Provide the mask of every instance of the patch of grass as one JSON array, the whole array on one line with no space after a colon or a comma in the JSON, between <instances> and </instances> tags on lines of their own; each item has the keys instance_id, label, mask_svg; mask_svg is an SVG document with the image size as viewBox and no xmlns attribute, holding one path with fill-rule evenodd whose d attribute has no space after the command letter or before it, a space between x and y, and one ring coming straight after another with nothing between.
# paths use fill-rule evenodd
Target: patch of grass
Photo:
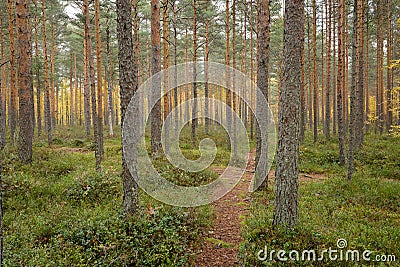
<instances>
[{"instance_id":1,"label":"patch of grass","mask_svg":"<svg viewBox=\"0 0 400 267\"><path fill-rule=\"evenodd\" d=\"M160 159L153 161L153 165L154 165L158 173L159 173L167 180L175 184L180 186L184 186L188 187L195 186L205 185L210 183L218 178L218 175L213 171L209 169L204 170L196 173L183 170L175 167L171 164L165 159Z\"/></svg>"},{"instance_id":2,"label":"patch of grass","mask_svg":"<svg viewBox=\"0 0 400 267\"><path fill-rule=\"evenodd\" d=\"M400 180L400 136L383 136L375 135L371 134L366 136L365 144L362 149L357 153L356 158L356 167L358 167L363 171L370 174L371 176L392 179Z\"/></svg>"},{"instance_id":3,"label":"patch of grass","mask_svg":"<svg viewBox=\"0 0 400 267\"><path fill-rule=\"evenodd\" d=\"M233 248L234 246L234 245L215 238L207 238L204 240L213 244L213 245L217 247L228 248Z\"/></svg>"},{"instance_id":4,"label":"patch of grass","mask_svg":"<svg viewBox=\"0 0 400 267\"><path fill-rule=\"evenodd\" d=\"M314 143L311 135L307 134L304 141L300 146L299 155L299 166L300 172L309 173L318 173L330 174L334 173L343 174L345 173L345 169L339 165L339 147L338 143L337 138L333 138L327 142L322 135L321 137L320 135L318 143Z\"/></svg>"}]
</instances>

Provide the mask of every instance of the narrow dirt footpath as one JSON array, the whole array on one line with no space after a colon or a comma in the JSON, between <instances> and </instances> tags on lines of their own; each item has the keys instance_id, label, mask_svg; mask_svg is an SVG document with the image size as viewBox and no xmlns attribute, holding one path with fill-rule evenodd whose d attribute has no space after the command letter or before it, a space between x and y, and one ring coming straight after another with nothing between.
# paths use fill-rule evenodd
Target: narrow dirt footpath
<instances>
[{"instance_id":1,"label":"narrow dirt footpath","mask_svg":"<svg viewBox=\"0 0 400 267\"><path fill-rule=\"evenodd\" d=\"M248 189L253 176L254 164L254 153L249 154L250 159L244 175L234 189L216 202L212 204L216 217L212 227L205 236L201 250L197 256L196 266L201 267L225 267L238 266L238 250L239 244L242 240L241 233L241 222L245 217L247 213L250 199ZM215 169L220 175L225 169Z\"/></svg>"}]
</instances>

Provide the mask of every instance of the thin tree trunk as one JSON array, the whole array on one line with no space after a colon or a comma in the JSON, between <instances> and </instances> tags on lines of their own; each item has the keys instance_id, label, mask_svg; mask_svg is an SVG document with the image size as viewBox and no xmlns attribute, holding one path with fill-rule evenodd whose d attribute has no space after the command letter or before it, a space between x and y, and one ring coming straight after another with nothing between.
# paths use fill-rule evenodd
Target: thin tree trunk
<instances>
[{"instance_id":1,"label":"thin tree trunk","mask_svg":"<svg viewBox=\"0 0 400 267\"><path fill-rule=\"evenodd\" d=\"M269 0L261 0L258 10L258 25L257 23L258 30L257 47L258 45L257 60L257 85L267 102L269 101L269 87L268 83L269 73L269 66L270 44L270 25ZM262 147L262 134L257 126L256 135L256 167L260 159ZM266 190L268 185L268 173L256 173L256 179L263 180L263 182L258 189L262 190ZM266 118L267 122L269 119L267 114L260 114L259 111L256 111L257 118ZM257 99L257 106L256 110L262 110L260 106L263 101L261 99ZM268 167L263 167L262 170L268 170Z\"/></svg>"},{"instance_id":2,"label":"thin tree trunk","mask_svg":"<svg viewBox=\"0 0 400 267\"><path fill-rule=\"evenodd\" d=\"M325 99L325 125L324 129L326 139L330 139L330 125L331 115L330 100L331 82L330 84L331 78L331 28L332 6L332 0L328 0L327 15L327 31L326 64L326 78Z\"/></svg>"},{"instance_id":3,"label":"thin tree trunk","mask_svg":"<svg viewBox=\"0 0 400 267\"><path fill-rule=\"evenodd\" d=\"M318 136L318 115L319 111L318 102L318 90L317 69L317 56L316 49L317 51L316 34L316 0L313 0L312 3L313 15L312 19L313 23L313 38L312 36L313 42L313 115L313 130L314 142L317 142Z\"/></svg>"},{"instance_id":4,"label":"thin tree trunk","mask_svg":"<svg viewBox=\"0 0 400 267\"><path fill-rule=\"evenodd\" d=\"M89 5L88 0L84 0L84 8L85 22L87 30L86 32L87 48L88 65L90 86L92 115L93 127L93 131L95 146L96 169L99 168L100 158L100 154L98 142L99 142L98 138L98 130L99 132L98 126L97 103L96 98L95 75L93 58L92 49L92 42L90 32L90 22Z\"/></svg>"},{"instance_id":5,"label":"thin tree trunk","mask_svg":"<svg viewBox=\"0 0 400 267\"><path fill-rule=\"evenodd\" d=\"M306 109L305 90L305 55L304 46L304 42L303 40L302 47L302 65L301 78L300 97L300 125L299 140L302 141L304 140L305 131L306 117Z\"/></svg>"},{"instance_id":6,"label":"thin tree trunk","mask_svg":"<svg viewBox=\"0 0 400 267\"><path fill-rule=\"evenodd\" d=\"M321 97L320 104L321 108L318 111L318 117L321 124L322 124L323 132L324 134L325 118L325 104L324 106L325 100L324 84L325 78L325 62L324 49L325 51L324 39L326 35L324 33L324 23L323 8L322 6L321 17L321 91L320 93ZM325 1L325 7L326 5L326 0ZM325 23L325 27L326 29L326 25Z\"/></svg>"},{"instance_id":7,"label":"thin tree trunk","mask_svg":"<svg viewBox=\"0 0 400 267\"><path fill-rule=\"evenodd\" d=\"M349 103L348 105L349 96L348 87L349 89L348 83L349 79L348 68L348 60L349 56L348 49L348 18L347 13L348 15L348 10L347 1L345 1L344 8L344 12L345 12L343 16L344 18L344 44L343 42L344 48L344 73L343 77L344 81L343 82L344 86L343 95L343 107L344 125L345 132L346 134L348 130L349 118Z\"/></svg>"},{"instance_id":8,"label":"thin tree trunk","mask_svg":"<svg viewBox=\"0 0 400 267\"><path fill-rule=\"evenodd\" d=\"M139 78L140 77L139 73L140 49L139 28L139 9L137 0L134 0L133 3L133 54L134 60L133 69L135 72L137 77L136 81L138 87L140 83ZM144 98L144 92L141 92L141 96L140 97ZM144 119L146 118L143 118L142 122L144 126ZM141 104L144 105L144 99ZM112 57L111 59L111 64L112 62ZM150 61L149 64L150 66Z\"/></svg>"},{"instance_id":9,"label":"thin tree trunk","mask_svg":"<svg viewBox=\"0 0 400 267\"><path fill-rule=\"evenodd\" d=\"M98 140L98 144L99 155L96 159L96 168L99 169L103 154L104 154L103 141L103 99L102 101L103 95L103 87L102 72L101 49L100 26L100 13L99 0L94 0L95 10L95 20L96 42L96 52L97 74L97 92L98 104L97 106L98 110L97 114L98 126L98 134L97 138Z\"/></svg>"},{"instance_id":10,"label":"thin tree trunk","mask_svg":"<svg viewBox=\"0 0 400 267\"><path fill-rule=\"evenodd\" d=\"M198 124L198 120L197 115L198 109L197 104L198 106L197 99L197 81L196 83L197 75L197 70L196 66L197 56L197 4L197 0L193 0L193 63L194 61L193 68L193 84L192 82L193 88L192 87L193 99L192 115L191 136L192 142L194 145L196 138L196 131Z\"/></svg>"},{"instance_id":11,"label":"thin tree trunk","mask_svg":"<svg viewBox=\"0 0 400 267\"><path fill-rule=\"evenodd\" d=\"M339 0L338 11L338 62L337 85L337 101L338 131L339 139L340 159L340 163L342 166L346 164L345 145L345 135L343 109L343 93L344 79L343 81L345 60L344 58L345 54L344 47L344 7L345 3L344 0Z\"/></svg>"},{"instance_id":12,"label":"thin tree trunk","mask_svg":"<svg viewBox=\"0 0 400 267\"><path fill-rule=\"evenodd\" d=\"M4 65L0 67L0 76L1 74L0 83L0 176L1 174L1 167L2 169L1 160L1 152L4 147L6 144L6 89L7 83L6 70L6 66ZM3 31L0 31L0 54L1 58L5 58L4 54ZM3 25L3 19L4 18L0 17L0 25ZM1 218L0 216L0 234L1 232ZM1 246L0 251L1 255L0 256L0 261L1 259L2 253ZM2 188L0 183L0 192ZM2 244L1 241L1 237L0 240L0 245ZM0 206L0 210L1 208L3 206ZM34 52L37 53L37 50ZM1 179L0 182L1 184Z\"/></svg>"},{"instance_id":13,"label":"thin tree trunk","mask_svg":"<svg viewBox=\"0 0 400 267\"><path fill-rule=\"evenodd\" d=\"M12 145L16 144L15 143L16 135L16 130L18 118L18 112L17 108L18 104L18 94L16 82L17 72L17 67L15 58L14 29L14 17L15 19L14 11L13 0L8 0L8 28L9 34L10 56L10 99L8 111L10 131L10 140ZM45 20L45 16L43 19Z\"/></svg>"},{"instance_id":14,"label":"thin tree trunk","mask_svg":"<svg viewBox=\"0 0 400 267\"><path fill-rule=\"evenodd\" d=\"M247 0L243 2L244 9L244 13L243 36L243 66L242 70L246 77L247 77L247 15L246 15L248 11L247 8ZM242 106L242 116L245 128L248 129L248 106L244 100L241 100ZM247 91L248 91L246 82L245 80L241 83L243 83L243 89L242 93L244 99L247 99Z\"/></svg>"},{"instance_id":15,"label":"thin tree trunk","mask_svg":"<svg viewBox=\"0 0 400 267\"><path fill-rule=\"evenodd\" d=\"M55 99L55 49L55 43L54 30L54 26L51 22L51 28L50 26L51 32L51 41L50 62L50 67L51 75L49 96L50 98L50 105L51 125L54 130L56 128L56 124Z\"/></svg>"},{"instance_id":16,"label":"thin tree trunk","mask_svg":"<svg viewBox=\"0 0 400 267\"><path fill-rule=\"evenodd\" d=\"M70 117L69 119L70 125L75 125L75 121L74 104L74 97L73 99L74 91L73 72L73 61L74 63L73 54L71 50L70 57L70 70L69 68L70 75L69 94L70 92L69 101L70 104L69 109Z\"/></svg>"},{"instance_id":17,"label":"thin tree trunk","mask_svg":"<svg viewBox=\"0 0 400 267\"><path fill-rule=\"evenodd\" d=\"M232 65L233 69L236 69L236 0L233 0L232 5ZM237 125L236 116L234 116L232 117L233 131L233 156L235 157L237 154L237 135L236 131ZM232 102L233 112L235 115L237 114L237 95L236 93L232 93ZM237 87L236 82L235 72L233 72L232 75L232 88L236 88ZM268 83L268 78L267 81Z\"/></svg>"},{"instance_id":18,"label":"thin tree trunk","mask_svg":"<svg viewBox=\"0 0 400 267\"><path fill-rule=\"evenodd\" d=\"M386 121L386 129L388 133L391 128L393 118L392 105L392 68L388 68L391 64L392 57L391 36L391 9L390 0L386 0L386 9L387 15L386 20L387 26L386 24L387 55L386 60L387 58L387 65L388 67L386 71L387 76L386 83L386 91L387 99L386 112L387 116Z\"/></svg>"},{"instance_id":19,"label":"thin tree trunk","mask_svg":"<svg viewBox=\"0 0 400 267\"><path fill-rule=\"evenodd\" d=\"M250 18L249 16L250 24L250 76L252 84L251 83L250 90L250 102L253 103L254 93L253 83L254 81L254 70L253 72L254 66L254 60L253 56L254 52L253 45L253 0L250 0ZM250 139L253 140L254 138L254 114L255 110L253 110L251 115L250 113Z\"/></svg>"},{"instance_id":20,"label":"thin tree trunk","mask_svg":"<svg viewBox=\"0 0 400 267\"><path fill-rule=\"evenodd\" d=\"M311 17L307 16L307 41L308 63L307 61L308 69L308 103L309 129L312 129L313 121L313 113L312 88L312 77L311 58L311 36L310 32L311 28L310 23L310 18Z\"/></svg>"},{"instance_id":21,"label":"thin tree trunk","mask_svg":"<svg viewBox=\"0 0 400 267\"><path fill-rule=\"evenodd\" d=\"M3 266L3 261L4 255L3 257L4 252L3 245L3 194L2 179L3 181L2 174L3 167L2 162L2 153L0 153L0 266ZM2 110L0 110L1 115L4 116L6 115L4 114L3 113L3 102L1 105ZM2 152L3 147L2 145L0 152Z\"/></svg>"},{"instance_id":22,"label":"thin tree trunk","mask_svg":"<svg viewBox=\"0 0 400 267\"><path fill-rule=\"evenodd\" d=\"M377 64L376 68L377 72L377 100L376 104L377 108L376 107L377 125L378 130L381 135L383 132L384 117L383 90L384 85L383 76L383 13L382 9L383 1L379 0L377 2L377 29L382 29L377 31Z\"/></svg>"},{"instance_id":23,"label":"thin tree trunk","mask_svg":"<svg viewBox=\"0 0 400 267\"><path fill-rule=\"evenodd\" d=\"M39 55L39 43L38 39L39 35L39 25L37 15L37 0L34 0L35 12L32 13L34 13L34 17L35 39L35 54L36 74L35 72L36 78L36 99L37 121L36 123L37 127L37 133L39 137L41 135L42 127L41 105L41 83L40 76Z\"/></svg>"},{"instance_id":24,"label":"thin tree trunk","mask_svg":"<svg viewBox=\"0 0 400 267\"><path fill-rule=\"evenodd\" d=\"M164 124L170 111L170 105L169 98L170 94L166 92L168 92L169 86L168 82L169 82L168 72L167 70L169 66L169 27L168 4L169 0L163 0L162 3L163 7L162 9L163 19L162 17L163 25L162 29L163 33L163 67L164 71L163 80L164 80L163 85L164 89L163 102L164 107L163 114ZM169 140L169 125L165 125L164 132L165 140ZM164 149L169 152L169 142L164 142Z\"/></svg>"},{"instance_id":25,"label":"thin tree trunk","mask_svg":"<svg viewBox=\"0 0 400 267\"><path fill-rule=\"evenodd\" d=\"M107 58L106 73L107 86L108 100L108 116L109 132L110 136L114 136L113 123L113 109L114 103L112 89L112 80L110 64L111 62L110 38L109 18L107 13L106 24L106 51L107 55L106 60ZM135 3L134 5L134 11L135 9ZM108 12L109 14L109 9Z\"/></svg>"},{"instance_id":26,"label":"thin tree trunk","mask_svg":"<svg viewBox=\"0 0 400 267\"><path fill-rule=\"evenodd\" d=\"M178 35L177 28L177 11L178 13L177 6L177 1L173 0L172 2L173 8L173 18L174 44L174 64L175 68L174 75L174 87L173 91L174 97L174 108L178 108L178 91L177 86L178 80L178 76L177 70L178 72L177 65L177 33ZM176 115L174 119L175 127L175 134L178 135L178 125L179 121L182 121L182 108L183 107L179 106L179 114L175 112ZM182 96L183 95L179 94L180 98L182 97ZM182 104L182 99L180 99L180 100Z\"/></svg>"},{"instance_id":27,"label":"thin tree trunk","mask_svg":"<svg viewBox=\"0 0 400 267\"><path fill-rule=\"evenodd\" d=\"M162 128L161 107L161 103L160 99L161 93L161 81L158 79L153 79L152 84L152 94L151 96L152 100L151 102L155 104L151 112L151 149L153 154L159 154L161 147L161 134ZM151 32L152 54L151 67L152 75L154 75L161 71L160 44L160 4L159 0L151 0Z\"/></svg>"},{"instance_id":28,"label":"thin tree trunk","mask_svg":"<svg viewBox=\"0 0 400 267\"><path fill-rule=\"evenodd\" d=\"M189 84L186 84L185 89L185 121L189 121L190 117L190 107L188 102L189 100ZM186 27L185 36L185 62L188 62L188 48L189 50L188 41L188 30ZM187 65L186 67L185 65L185 78L188 74Z\"/></svg>"},{"instance_id":29,"label":"thin tree trunk","mask_svg":"<svg viewBox=\"0 0 400 267\"><path fill-rule=\"evenodd\" d=\"M88 38L88 34L87 34L89 30L86 23L85 24L84 29L83 50L83 101L84 105L83 106L85 117L85 129L86 137L89 137L90 133L90 123L91 125L90 118L90 86L89 65L89 59L87 51L88 41L87 36ZM84 7L83 13L85 16L85 5Z\"/></svg>"},{"instance_id":30,"label":"thin tree trunk","mask_svg":"<svg viewBox=\"0 0 400 267\"><path fill-rule=\"evenodd\" d=\"M209 132L210 120L208 117L210 116L210 111L208 98L210 97L209 91L208 76L208 65L209 45L209 25L210 21L206 21L205 30L205 43L204 58L205 64L204 62L205 80L205 128L205 132L208 136Z\"/></svg>"},{"instance_id":31,"label":"thin tree trunk","mask_svg":"<svg viewBox=\"0 0 400 267\"><path fill-rule=\"evenodd\" d=\"M80 89L79 84L77 73L77 65L76 56L76 52L74 52L74 104L75 102L74 108L75 120L75 124L78 125L79 123L79 97L78 99Z\"/></svg>"},{"instance_id":32,"label":"thin tree trunk","mask_svg":"<svg viewBox=\"0 0 400 267\"><path fill-rule=\"evenodd\" d=\"M337 99L337 69L336 60L337 56L336 51L336 43L337 45L336 36L337 26L336 22L336 18L334 10L335 10L334 6L332 6L333 26L332 24L333 34L333 98L332 102L333 118L333 123L332 130L334 135L336 135L337 131L337 111L336 107Z\"/></svg>"},{"instance_id":33,"label":"thin tree trunk","mask_svg":"<svg viewBox=\"0 0 400 267\"><path fill-rule=\"evenodd\" d=\"M82 77L80 74L79 79L79 87L78 91L79 93L78 97L79 107L79 125L82 126L82 114L83 110L82 103Z\"/></svg>"},{"instance_id":34,"label":"thin tree trunk","mask_svg":"<svg viewBox=\"0 0 400 267\"><path fill-rule=\"evenodd\" d=\"M84 104L85 130L86 137L88 137L90 134L91 117L90 114L90 86L91 82L90 81L89 68L88 64L89 60L88 49L87 50L88 44L88 36L89 27L88 29L89 24L85 23L84 30L84 81ZM86 7L84 6L83 14L85 15L85 11Z\"/></svg>"},{"instance_id":35,"label":"thin tree trunk","mask_svg":"<svg viewBox=\"0 0 400 267\"><path fill-rule=\"evenodd\" d=\"M348 157L348 168L347 179L350 181L354 172L354 156L356 144L356 112L358 108L358 102L357 95L358 97L357 88L356 80L357 82L358 72L357 74L359 61L357 43L356 44L357 39L358 9L358 5L355 0L353 10L353 23L352 46L352 70L351 79L350 102L350 107L349 130Z\"/></svg>"},{"instance_id":36,"label":"thin tree trunk","mask_svg":"<svg viewBox=\"0 0 400 267\"><path fill-rule=\"evenodd\" d=\"M358 67L357 74L358 72L356 94L357 104L357 108L355 116L355 143L356 149L360 148L363 142L364 136L364 129L363 131L364 123L364 70L364 17L364 0L357 0L357 8L358 12L357 19L357 38L358 60Z\"/></svg>"},{"instance_id":37,"label":"thin tree trunk","mask_svg":"<svg viewBox=\"0 0 400 267\"><path fill-rule=\"evenodd\" d=\"M230 81L231 79L229 71L226 74L226 102L226 123L228 132L232 131L231 130L231 125L232 117L230 116L230 112L232 104L232 92L230 91L231 85ZM226 36L226 49L225 64L226 66L230 66L230 24L229 17L230 19L229 4L229 0L226 0L226 22L225 20L226 26L225 32ZM232 146L231 145L229 140L228 143L228 147Z\"/></svg>"},{"instance_id":38,"label":"thin tree trunk","mask_svg":"<svg viewBox=\"0 0 400 267\"><path fill-rule=\"evenodd\" d=\"M369 117L370 113L369 98L369 19L368 4L366 10L365 8L366 16L366 39L365 44L366 48L365 57L365 78L364 76L365 81L364 83L365 89L364 87L365 93L365 118L362 118L366 121L366 125L365 132L368 133L369 131L370 126Z\"/></svg>"},{"instance_id":39,"label":"thin tree trunk","mask_svg":"<svg viewBox=\"0 0 400 267\"><path fill-rule=\"evenodd\" d=\"M45 97L44 101L45 113L45 125L47 133L48 145L52 145L52 134L51 115L50 96L49 71L48 62L47 49L46 28L46 21L45 4L45 0L42 0L42 23L43 45L44 66L45 74Z\"/></svg>"}]
</instances>

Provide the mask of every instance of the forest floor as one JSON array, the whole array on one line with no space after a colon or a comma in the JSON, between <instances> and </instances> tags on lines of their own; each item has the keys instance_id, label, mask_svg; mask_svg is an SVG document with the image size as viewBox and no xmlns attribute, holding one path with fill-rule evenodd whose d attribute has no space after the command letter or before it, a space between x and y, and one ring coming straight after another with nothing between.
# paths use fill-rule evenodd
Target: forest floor
<instances>
[{"instance_id":1,"label":"forest floor","mask_svg":"<svg viewBox=\"0 0 400 267\"><path fill-rule=\"evenodd\" d=\"M260 192L248 193L248 188L254 172L254 160L251 160L243 177L235 189L213 204L195 208L172 207L159 202L140 190L138 215L130 220L124 220L121 211L122 196L121 171L121 140L118 136L105 138L105 154L101 172L96 172L92 140L74 128L60 128L55 134L54 144L48 147L44 136L35 140L33 161L31 165L18 164L16 148L10 147L3 153L4 241L5 266L197 266L280 266L277 262L260 262L257 258L257 252L266 246L273 249L298 249L313 248L317 250L329 247L335 248L338 238L346 238L349 249L371 249L376 253L397 255L397 261L391 265L396 267L400 256L400 137L367 135L364 146L356 155L356 172L352 181L346 181L346 166L339 166L338 139L326 140L320 135L316 144L309 133L300 148L299 167L299 226L289 231L272 229L273 207L273 169L270 173L268 190ZM216 178L228 163L230 152L226 145L226 136L220 132L210 137L215 140L218 148L216 159L210 168L196 174L180 171L163 160L153 162L165 178L182 186L194 186L207 183ZM181 147L185 156L195 159L200 155L197 145L191 144L189 128L183 135ZM325 262L322 266L343 266L341 262ZM310 262L290 262L294 266L310 266ZM199 132L199 141L206 136Z\"/></svg>"},{"instance_id":2,"label":"forest floor","mask_svg":"<svg viewBox=\"0 0 400 267\"><path fill-rule=\"evenodd\" d=\"M197 256L196 266L203 267L225 267L238 266L239 260L238 256L239 246L243 239L241 235L241 224L247 213L250 199L249 194L249 187L253 177L255 166L254 151L249 156L249 161L246 170L238 183L233 190L214 203L212 205L215 217L213 224L204 237L199 254ZM214 168L213 170L220 174L225 170L221 168Z\"/></svg>"},{"instance_id":3,"label":"forest floor","mask_svg":"<svg viewBox=\"0 0 400 267\"><path fill-rule=\"evenodd\" d=\"M241 232L243 240L239 247L239 266L251 267L256 266L388 266L399 266L400 252L400 137L384 135L366 135L364 145L356 154L356 171L351 181L346 180L346 166L339 165L338 143L336 138L327 140L321 135L318 142L313 142L311 135L307 134L305 140L300 146L299 169L299 222L295 229L277 229L272 226L274 193L273 188L273 175L268 176L271 183L266 191L252 192L247 215L241 225ZM314 249L319 260L323 250L330 248L338 249L338 240L346 240L346 247L342 250L357 250L360 254L367 250L372 251L371 261L365 261L360 257L359 261L349 261L333 260L324 256L320 261L300 260L291 260L282 263L277 259L276 254L273 258L267 257L261 261L258 257L259 251L267 249L269 254L272 250L299 251ZM377 263L382 255L387 261Z\"/></svg>"},{"instance_id":4,"label":"forest floor","mask_svg":"<svg viewBox=\"0 0 400 267\"><path fill-rule=\"evenodd\" d=\"M219 200L212 204L213 212L215 216L214 222L209 230L205 235L202 242L201 248L198 253L196 262L196 266L201 267L231 267L240 265L239 250L240 243L243 242L242 228L246 217L250 209L251 195L249 192L249 186L253 180L255 167L255 151L253 150L249 155L249 161L246 170L238 184L232 190ZM313 174L299 173L299 181L301 184L326 180L327 176L323 174ZM275 180L275 170L270 170L268 177L270 180ZM218 174L222 174L225 169L219 168L213 168ZM273 181L269 182L269 186L273 186Z\"/></svg>"}]
</instances>

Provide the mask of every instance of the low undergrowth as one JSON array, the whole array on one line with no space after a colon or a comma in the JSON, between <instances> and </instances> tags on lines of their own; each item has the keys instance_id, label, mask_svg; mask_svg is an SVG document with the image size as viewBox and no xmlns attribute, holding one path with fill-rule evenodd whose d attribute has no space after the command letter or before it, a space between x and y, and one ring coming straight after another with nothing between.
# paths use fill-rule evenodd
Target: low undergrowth
<instances>
[{"instance_id":1,"label":"low undergrowth","mask_svg":"<svg viewBox=\"0 0 400 267\"><path fill-rule=\"evenodd\" d=\"M240 254L242 265L247 266L362 266L366 265L383 266L397 266L400 259L400 177L399 173L400 151L400 138L384 136L366 136L366 141L363 147L356 155L356 172L352 181L347 181L344 167L339 166L336 140L323 141L313 144L311 136L307 135L300 152L300 171L308 173L320 173L326 175L328 179L300 183L299 194L299 225L294 229L276 229L272 228L273 208L273 183L266 192L257 192L252 195L253 200L248 218L243 222L243 231L244 241L240 247ZM360 252L360 261L346 261L344 256L332 261L326 253L322 261L314 260L305 260L301 260L303 250L315 250L318 258L323 250L331 248L340 251L337 245L339 239L347 240L347 246L341 251L356 250ZM287 258L290 251L295 250L300 251L300 260L278 261L276 254L280 250L285 250ZM370 257L374 261L376 256L387 255L387 263L362 261L362 253L366 250L372 250ZM276 250L271 260L269 256L272 250ZM266 259L264 251L267 247L267 255ZM396 259L394 263L393 254Z\"/></svg>"}]
</instances>

